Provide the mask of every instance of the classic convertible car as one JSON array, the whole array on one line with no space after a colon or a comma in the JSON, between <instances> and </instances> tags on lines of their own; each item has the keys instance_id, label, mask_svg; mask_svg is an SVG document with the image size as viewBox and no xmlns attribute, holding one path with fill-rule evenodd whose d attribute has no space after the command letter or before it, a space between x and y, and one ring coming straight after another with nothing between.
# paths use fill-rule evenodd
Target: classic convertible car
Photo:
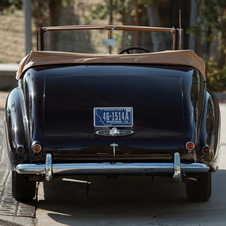
<instances>
[{"instance_id":1,"label":"classic convertible car","mask_svg":"<svg viewBox=\"0 0 226 226\"><path fill-rule=\"evenodd\" d=\"M44 27L38 29L37 50L29 53L21 62L17 73L18 87L11 91L7 99L5 110L5 147L9 161L9 166L12 172L12 196L19 201L27 201L33 199L36 189L36 181L52 181L66 177L80 175L128 175L157 176L168 180L185 182L187 198L192 201L207 201L211 196L211 174L218 169L220 118L218 102L214 94L206 89L205 65L202 59L191 50L181 50L181 29L131 26L109 26L78 26ZM162 35L167 40L159 47L165 46L168 50L153 52L156 44L151 38L151 32Z\"/></svg>"}]
</instances>

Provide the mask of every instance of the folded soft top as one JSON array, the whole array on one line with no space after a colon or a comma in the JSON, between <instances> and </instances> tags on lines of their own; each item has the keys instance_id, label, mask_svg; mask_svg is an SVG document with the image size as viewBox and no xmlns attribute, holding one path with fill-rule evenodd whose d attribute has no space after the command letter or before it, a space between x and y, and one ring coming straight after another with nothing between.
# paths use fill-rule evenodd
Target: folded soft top
<instances>
[{"instance_id":1,"label":"folded soft top","mask_svg":"<svg viewBox=\"0 0 226 226\"><path fill-rule=\"evenodd\" d=\"M17 70L16 78L19 79L24 72L31 67L43 65L49 65L72 64L148 64L171 65L178 65L191 66L195 68L200 71L205 81L205 64L202 58L199 57L194 51L190 50L174 50L172 51L166 51L150 53L136 54L114 54L110 55L104 54L92 54L74 53L51 51L32 51L20 62L18 72Z\"/></svg>"}]
</instances>

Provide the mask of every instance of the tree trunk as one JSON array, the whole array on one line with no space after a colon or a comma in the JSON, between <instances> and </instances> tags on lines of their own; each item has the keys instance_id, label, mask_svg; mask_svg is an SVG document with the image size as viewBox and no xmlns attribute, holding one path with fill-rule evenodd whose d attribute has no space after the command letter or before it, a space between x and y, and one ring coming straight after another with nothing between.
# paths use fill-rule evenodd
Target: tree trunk
<instances>
[{"instance_id":1,"label":"tree trunk","mask_svg":"<svg viewBox=\"0 0 226 226\"><path fill-rule=\"evenodd\" d=\"M134 25L137 26L139 25L139 14L138 10L139 8L138 4L138 0L135 0L135 14L134 21ZM135 31L134 42L134 46L138 46L138 31ZM137 53L137 50L133 51L136 53Z\"/></svg>"},{"instance_id":2,"label":"tree trunk","mask_svg":"<svg viewBox=\"0 0 226 226\"><path fill-rule=\"evenodd\" d=\"M153 3L149 3L151 2L147 1L147 9L149 20L149 26L154 27L159 27L161 26L160 22L160 18L158 10L157 1L158 0L153 0ZM153 43L153 50L154 52L161 51L166 49L166 45L164 41L163 33L161 32L151 32L151 35Z\"/></svg>"},{"instance_id":3,"label":"tree trunk","mask_svg":"<svg viewBox=\"0 0 226 226\"><path fill-rule=\"evenodd\" d=\"M58 1L53 0L49 0L49 4L50 18L50 26L55 26L59 25L58 19L58 15L59 5L60 5ZM57 50L56 47L57 47L56 43L58 38L57 35L59 34L52 32L50 32L49 36L48 45L50 46L50 50Z\"/></svg>"}]
</instances>

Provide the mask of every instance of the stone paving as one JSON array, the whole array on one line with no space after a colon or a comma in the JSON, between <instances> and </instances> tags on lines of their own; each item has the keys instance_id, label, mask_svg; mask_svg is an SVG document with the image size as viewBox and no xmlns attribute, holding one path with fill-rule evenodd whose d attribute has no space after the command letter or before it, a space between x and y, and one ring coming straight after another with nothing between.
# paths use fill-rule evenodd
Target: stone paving
<instances>
[{"instance_id":1,"label":"stone paving","mask_svg":"<svg viewBox=\"0 0 226 226\"><path fill-rule=\"evenodd\" d=\"M4 116L3 118L4 113L4 109L0 109L0 225L35 225L35 216L36 204L36 200L35 198L32 202L22 203L18 202L12 197L11 188L11 175L9 170L7 169L5 152L3 150L3 143L4 127L3 129L4 123L3 124Z\"/></svg>"}]
</instances>

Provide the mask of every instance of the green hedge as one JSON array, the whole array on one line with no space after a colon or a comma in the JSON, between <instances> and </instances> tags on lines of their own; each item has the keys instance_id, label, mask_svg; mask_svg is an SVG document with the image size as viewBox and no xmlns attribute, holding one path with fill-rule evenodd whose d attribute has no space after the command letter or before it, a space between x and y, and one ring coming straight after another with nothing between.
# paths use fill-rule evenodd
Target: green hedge
<instances>
[{"instance_id":1,"label":"green hedge","mask_svg":"<svg viewBox=\"0 0 226 226\"><path fill-rule=\"evenodd\" d=\"M207 84L207 88L212 91L219 92L226 91L226 67L225 65L223 69L217 69L218 64L217 63L217 62L210 61L206 61L206 74Z\"/></svg>"}]
</instances>

